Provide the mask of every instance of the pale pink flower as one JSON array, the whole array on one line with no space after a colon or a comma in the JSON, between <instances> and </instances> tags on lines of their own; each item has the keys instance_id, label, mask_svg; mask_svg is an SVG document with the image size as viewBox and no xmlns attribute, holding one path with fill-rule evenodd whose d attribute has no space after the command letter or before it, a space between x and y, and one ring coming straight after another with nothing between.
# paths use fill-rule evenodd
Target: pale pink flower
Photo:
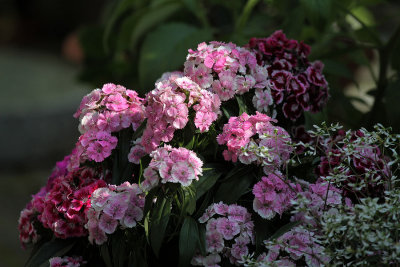
<instances>
[{"instance_id":1,"label":"pale pink flower","mask_svg":"<svg viewBox=\"0 0 400 267\"><path fill-rule=\"evenodd\" d=\"M233 239L234 236L240 233L240 228L239 224L235 221L232 220L232 221L227 218L220 218L218 219L217 220L217 231L223 235L224 239L229 240Z\"/></svg>"}]
</instances>

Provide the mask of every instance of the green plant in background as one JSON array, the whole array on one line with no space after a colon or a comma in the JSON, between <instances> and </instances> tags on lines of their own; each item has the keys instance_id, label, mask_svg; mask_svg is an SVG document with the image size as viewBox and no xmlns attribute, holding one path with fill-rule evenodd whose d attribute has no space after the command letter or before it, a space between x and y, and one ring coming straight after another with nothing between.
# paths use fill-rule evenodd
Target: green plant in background
<instances>
[{"instance_id":1,"label":"green plant in background","mask_svg":"<svg viewBox=\"0 0 400 267\"><path fill-rule=\"evenodd\" d=\"M370 127L377 122L392 125L396 131L400 129L399 110L395 103L399 96L399 65L400 28L394 29L399 22L397 16L384 15L399 8L395 1L371 0L303 0L299 1L283 0L250 0L246 1L208 0L154 0L150 1L136 0L121 0L109 4L105 12L103 24L81 29L80 38L85 55L85 65L80 77L97 85L111 81L125 84L143 94L153 89L155 80L166 71L180 70L188 48L195 48L200 41L231 41L240 45L246 44L250 37L260 37L267 36L277 29L281 29L291 38L303 40L313 46L311 59L318 58L324 62L326 76L331 88L331 101L324 113L314 116L308 116L308 125L326 120L331 121L340 121L349 127L359 127L366 124ZM352 84L376 98L366 115L353 106L352 102L366 103L364 98L346 96L346 87ZM375 83L366 88L359 88L361 80L354 77L359 68L367 68L371 72L363 79L372 77ZM377 65L378 71L373 70Z\"/></svg>"}]
</instances>

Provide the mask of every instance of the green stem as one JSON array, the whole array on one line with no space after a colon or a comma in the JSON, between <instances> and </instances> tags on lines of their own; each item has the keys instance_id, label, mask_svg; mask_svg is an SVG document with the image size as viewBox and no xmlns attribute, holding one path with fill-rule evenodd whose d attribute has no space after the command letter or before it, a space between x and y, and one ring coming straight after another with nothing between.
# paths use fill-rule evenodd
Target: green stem
<instances>
[{"instance_id":1,"label":"green stem","mask_svg":"<svg viewBox=\"0 0 400 267\"><path fill-rule=\"evenodd\" d=\"M369 27L360 19L350 11L350 10L339 4L337 4L338 7L345 13L346 13L356 20L368 33L374 40L379 48L380 47L383 45L381 40L377 34L375 33L377 32L372 31L370 27Z\"/></svg>"},{"instance_id":2,"label":"green stem","mask_svg":"<svg viewBox=\"0 0 400 267\"><path fill-rule=\"evenodd\" d=\"M385 94L386 89L388 85L388 80L387 73L390 61L390 57L394 49L395 45L400 38L400 25L399 25L389 40L386 45L383 46L378 50L379 54L379 73L377 85L377 94L376 94L373 106L370 112L370 117L368 121L368 126L371 127L377 122L378 117L377 119L376 115L379 109L382 108L383 99Z\"/></svg>"},{"instance_id":3,"label":"green stem","mask_svg":"<svg viewBox=\"0 0 400 267\"><path fill-rule=\"evenodd\" d=\"M248 0L236 24L236 30L239 32L241 32L245 25L246 25L248 18L256 4L260 1L258 0Z\"/></svg>"}]
</instances>

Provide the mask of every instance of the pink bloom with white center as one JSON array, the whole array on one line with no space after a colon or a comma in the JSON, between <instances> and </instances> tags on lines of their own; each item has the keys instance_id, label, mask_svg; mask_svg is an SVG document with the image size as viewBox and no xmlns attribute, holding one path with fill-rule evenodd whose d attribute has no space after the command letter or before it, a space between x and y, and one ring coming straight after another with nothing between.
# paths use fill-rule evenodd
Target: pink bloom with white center
<instances>
[{"instance_id":1,"label":"pink bloom with white center","mask_svg":"<svg viewBox=\"0 0 400 267\"><path fill-rule=\"evenodd\" d=\"M99 130L110 132L113 132L118 130L120 123L120 118L118 113L114 112L109 112L107 111L103 113L100 113L97 119L97 126Z\"/></svg>"},{"instance_id":2,"label":"pink bloom with white center","mask_svg":"<svg viewBox=\"0 0 400 267\"><path fill-rule=\"evenodd\" d=\"M230 220L227 218L219 218L217 222L217 231L223 235L224 239L229 240L233 239L233 237L240 233L240 228L239 224L235 221L234 220Z\"/></svg>"},{"instance_id":3,"label":"pink bloom with white center","mask_svg":"<svg viewBox=\"0 0 400 267\"><path fill-rule=\"evenodd\" d=\"M210 44L203 43L199 44L196 51L190 50L185 63L184 74L199 84L201 88L211 91L217 94L222 101L226 101L234 97L234 95L246 93L256 85L260 86L262 82L254 77L253 74L256 73L257 63L256 59L253 53L232 43L227 44L220 42L210 42Z\"/></svg>"},{"instance_id":4,"label":"pink bloom with white center","mask_svg":"<svg viewBox=\"0 0 400 267\"><path fill-rule=\"evenodd\" d=\"M118 221L111 216L105 213L103 213L100 218L99 223L99 228L108 234L112 234L116 229L116 228L118 225Z\"/></svg>"},{"instance_id":5,"label":"pink bloom with white center","mask_svg":"<svg viewBox=\"0 0 400 267\"><path fill-rule=\"evenodd\" d=\"M223 235L216 231L215 232L211 232L210 234L206 236L206 244L207 250L211 253L217 253L222 252L222 251L224 247L224 240Z\"/></svg>"},{"instance_id":6,"label":"pink bloom with white center","mask_svg":"<svg viewBox=\"0 0 400 267\"><path fill-rule=\"evenodd\" d=\"M270 106L273 105L273 99L271 93L271 91L267 88L264 90L257 88L255 91L255 93L252 100L254 106L258 111L262 112L266 112L266 113L270 111Z\"/></svg>"},{"instance_id":7,"label":"pink bloom with white center","mask_svg":"<svg viewBox=\"0 0 400 267\"><path fill-rule=\"evenodd\" d=\"M169 182L174 183L179 183L184 186L187 186L191 184L193 180L198 180L200 175L202 175L202 167L203 163L194 152L184 148L174 148L165 145L152 152L150 155L153 158L148 167L144 170L144 174L145 179L142 183L146 190L149 190L160 182L165 183Z\"/></svg>"},{"instance_id":8,"label":"pink bloom with white center","mask_svg":"<svg viewBox=\"0 0 400 267\"><path fill-rule=\"evenodd\" d=\"M191 180L195 179L195 174L193 168L190 167L187 162L185 162L181 161L173 165L171 169L171 178L172 178L171 182L178 182L182 184L183 186L187 186L191 184Z\"/></svg>"},{"instance_id":9,"label":"pink bloom with white center","mask_svg":"<svg viewBox=\"0 0 400 267\"><path fill-rule=\"evenodd\" d=\"M81 133L80 142L78 150L84 150L79 155L83 161L87 159L93 160L100 162L110 155L118 140L113 135L111 139L111 133L119 131L126 128L132 127L133 131L137 129L144 119L144 112L143 99L139 98L137 93L122 86L109 83L104 85L102 89L97 89L84 97L78 110L74 115L80 119L79 130ZM108 140L97 137L99 133Z\"/></svg>"}]
</instances>

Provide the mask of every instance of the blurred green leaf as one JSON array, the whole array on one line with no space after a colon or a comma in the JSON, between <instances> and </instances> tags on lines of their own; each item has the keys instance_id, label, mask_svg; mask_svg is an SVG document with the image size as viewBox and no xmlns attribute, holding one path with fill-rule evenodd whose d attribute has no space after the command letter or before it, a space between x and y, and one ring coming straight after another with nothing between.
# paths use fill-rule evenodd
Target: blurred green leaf
<instances>
[{"instance_id":1,"label":"blurred green leaf","mask_svg":"<svg viewBox=\"0 0 400 267\"><path fill-rule=\"evenodd\" d=\"M140 17L137 22L131 34L130 39L130 47L133 52L137 52L137 45L142 36L152 28L158 25L179 10L182 6L181 2L176 0L171 0L167 1L163 1L159 3L151 5L144 10L137 11L134 15Z\"/></svg>"},{"instance_id":2,"label":"blurred green leaf","mask_svg":"<svg viewBox=\"0 0 400 267\"><path fill-rule=\"evenodd\" d=\"M82 49L85 56L85 60L93 60L93 59L97 60L105 58L106 54L103 46L98 44L102 42L102 40L104 33L104 28L97 26L88 26L79 30L78 35L79 41Z\"/></svg>"},{"instance_id":3,"label":"blurred green leaf","mask_svg":"<svg viewBox=\"0 0 400 267\"><path fill-rule=\"evenodd\" d=\"M185 6L188 10L190 10L193 15L197 16L198 20L202 22L203 26L208 27L209 27L209 24L207 16L207 10L205 9L201 0L182 0Z\"/></svg>"},{"instance_id":4,"label":"blurred green leaf","mask_svg":"<svg viewBox=\"0 0 400 267\"><path fill-rule=\"evenodd\" d=\"M135 1L136 0L120 0L116 5L112 13L107 22L104 33L103 38L103 46L108 53L109 49L109 43L111 36L111 34L114 28L117 21L123 13L127 11L132 5Z\"/></svg>"},{"instance_id":5,"label":"blurred green leaf","mask_svg":"<svg viewBox=\"0 0 400 267\"><path fill-rule=\"evenodd\" d=\"M352 80L354 79L351 71L346 65L341 62L334 60L329 59L325 59L323 62L325 66L324 69L324 74L329 74L334 75L338 77L342 77Z\"/></svg>"},{"instance_id":6,"label":"blurred green leaf","mask_svg":"<svg viewBox=\"0 0 400 267\"><path fill-rule=\"evenodd\" d=\"M330 18L332 6L332 0L302 0L299 2L301 2L308 16L314 27L318 29L323 29Z\"/></svg>"},{"instance_id":7,"label":"blurred green leaf","mask_svg":"<svg viewBox=\"0 0 400 267\"><path fill-rule=\"evenodd\" d=\"M179 239L179 266L189 266L195 252L196 246L198 244L199 234L197 223L194 219L190 217L186 217L184 221L180 232Z\"/></svg>"},{"instance_id":8,"label":"blurred green leaf","mask_svg":"<svg viewBox=\"0 0 400 267\"><path fill-rule=\"evenodd\" d=\"M156 256L158 257L160 249L164 239L166 229L168 224L171 211L171 199L161 194L157 198L157 200L153 210L152 211L150 230L150 240L152 248Z\"/></svg>"},{"instance_id":9,"label":"blurred green leaf","mask_svg":"<svg viewBox=\"0 0 400 267\"><path fill-rule=\"evenodd\" d=\"M191 25L180 23L169 23L158 28L154 31L148 34L142 46L141 56L139 62L139 79L142 88L149 89L153 87L156 80L166 71L174 71L182 67L188 49L197 47L198 43L209 40L212 38L211 32L206 29L199 29Z\"/></svg>"}]
</instances>

